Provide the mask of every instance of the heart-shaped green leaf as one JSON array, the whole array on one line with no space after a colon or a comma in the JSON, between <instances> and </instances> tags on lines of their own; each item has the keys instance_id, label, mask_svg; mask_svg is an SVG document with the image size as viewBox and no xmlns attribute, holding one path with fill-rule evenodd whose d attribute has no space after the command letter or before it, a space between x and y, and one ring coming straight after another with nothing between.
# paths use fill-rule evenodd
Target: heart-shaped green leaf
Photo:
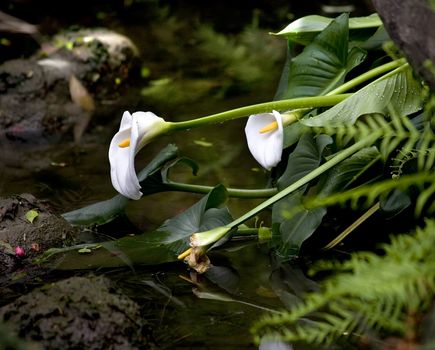
<instances>
[{"instance_id":1,"label":"heart-shaped green leaf","mask_svg":"<svg viewBox=\"0 0 435 350\"><path fill-rule=\"evenodd\" d=\"M358 179L368 168L375 161L380 158L380 153L376 147L372 147L368 148L364 148L339 164L326 173L323 179L321 188L318 193L320 196L328 195L338 191L346 189L348 185Z\"/></svg>"},{"instance_id":2,"label":"heart-shaped green leaf","mask_svg":"<svg viewBox=\"0 0 435 350\"><path fill-rule=\"evenodd\" d=\"M313 210L299 210L302 206L301 199L308 185L306 185L298 191L286 197L274 204L272 211L273 232L272 237L272 243L281 258L287 259L297 255L302 244L315 230L320 224L324 215L326 214L326 209L322 208L318 208ZM289 156L287 168L283 174L278 180L278 188L281 190L290 185L318 167L321 162L323 153L326 146L332 143L332 138L326 135L320 135L315 138L308 133L302 136L293 153ZM291 214L296 208L299 209L295 215Z\"/></svg>"},{"instance_id":3,"label":"heart-shaped green leaf","mask_svg":"<svg viewBox=\"0 0 435 350\"><path fill-rule=\"evenodd\" d=\"M322 155L325 147L333 142L331 137L327 135L320 135L315 138L309 133L307 133L302 135L295 149L288 158L288 162L286 170L278 180L277 185L278 189L282 190L306 175L310 172L318 167L321 161Z\"/></svg>"},{"instance_id":4,"label":"heart-shaped green leaf","mask_svg":"<svg viewBox=\"0 0 435 350\"><path fill-rule=\"evenodd\" d=\"M338 86L343 83L346 74L364 60L366 53L362 50L355 47L349 52L348 43L349 39L348 20L348 14L342 14L334 20L305 48L301 54L291 60L289 69L287 90L277 98L284 99L312 96L324 95Z\"/></svg>"},{"instance_id":5,"label":"heart-shaped green leaf","mask_svg":"<svg viewBox=\"0 0 435 350\"><path fill-rule=\"evenodd\" d=\"M132 266L138 264L150 265L176 261L177 255L189 247L189 237L196 232L208 230L212 228L225 225L233 220L226 208L218 208L227 200L227 191L223 185L218 185L199 201L187 210L168 220L157 230L132 237L125 237L117 240L97 244L107 249L92 249L92 245L86 245L86 248L91 250L91 254L79 255L78 250L84 246L80 246L46 251L46 256L62 253L62 259L57 259L56 269L82 269L128 265Z\"/></svg>"},{"instance_id":6,"label":"heart-shaped green leaf","mask_svg":"<svg viewBox=\"0 0 435 350\"><path fill-rule=\"evenodd\" d=\"M304 241L309 238L321 223L323 218L327 211L326 208L318 208L308 210L306 209L299 211L288 219L282 222L281 225L274 227L272 244L276 247L276 251L280 259L286 260L297 257L301 246ZM288 203L282 202L273 210L279 210L285 216L286 207ZM292 206L299 204L300 206L300 198L294 196L293 200L294 204Z\"/></svg>"}]
</instances>

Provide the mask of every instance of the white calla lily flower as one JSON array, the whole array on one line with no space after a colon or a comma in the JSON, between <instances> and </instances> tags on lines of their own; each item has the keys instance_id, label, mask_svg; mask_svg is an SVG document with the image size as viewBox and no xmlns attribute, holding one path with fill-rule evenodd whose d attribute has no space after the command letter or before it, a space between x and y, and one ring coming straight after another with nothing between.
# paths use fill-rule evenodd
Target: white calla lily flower
<instances>
[{"instance_id":1,"label":"white calla lily flower","mask_svg":"<svg viewBox=\"0 0 435 350\"><path fill-rule=\"evenodd\" d=\"M269 170L280 162L282 154L284 134L283 133L283 119L281 114L276 111L272 111L272 113L266 113L249 116L245 129L245 132L249 149L252 155L263 168ZM270 128L271 125L274 126Z\"/></svg>"},{"instance_id":2,"label":"white calla lily flower","mask_svg":"<svg viewBox=\"0 0 435 350\"><path fill-rule=\"evenodd\" d=\"M134 162L135 156L139 151L142 148L154 138L159 135L167 131L167 124L164 119L157 116L151 112L136 112L132 114L126 111L123 115L121 122L119 131L113 136L109 149L109 158L111 169L111 178L114 188L120 193L126 197L137 200L141 198L142 194L140 185L136 174Z\"/></svg>"}]
</instances>

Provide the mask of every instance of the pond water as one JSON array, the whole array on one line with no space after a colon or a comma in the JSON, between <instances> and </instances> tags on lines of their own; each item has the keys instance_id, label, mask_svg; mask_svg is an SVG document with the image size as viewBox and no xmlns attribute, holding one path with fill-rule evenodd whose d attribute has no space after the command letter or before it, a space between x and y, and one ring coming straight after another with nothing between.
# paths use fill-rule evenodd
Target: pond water
<instances>
[{"instance_id":1,"label":"pond water","mask_svg":"<svg viewBox=\"0 0 435 350\"><path fill-rule=\"evenodd\" d=\"M113 28L127 34L139 47L145 67L151 70L151 76L132 85L125 99L135 101L131 106L121 106L110 114L93 121L77 146L69 136L53 144L44 141L32 143L19 143L1 140L1 156L0 191L3 197L18 193L31 193L62 213L113 197L116 193L110 182L107 152L111 137L117 129L123 111L126 107L131 111L152 109L156 114L168 120L180 121L242 106L271 100L278 82L281 67L285 57L285 43L277 38L265 40L263 36L256 37L275 59L253 89L241 84L242 79L218 68L214 76L204 77L206 91L195 91L197 85L189 85L190 95L183 95L183 83L189 84L203 71L188 65L198 60L186 50L182 59L177 55L185 48L174 40L173 34L184 33L182 40L188 41L187 27L173 19L172 27L160 28L161 42L174 47L160 47L155 36L147 36L146 30L157 30L150 25L140 28L137 18L129 26L127 18L117 18L110 10L105 15L111 17ZM190 272L184 264L177 263L148 267L137 266L95 270L115 281L121 289L141 306L142 314L145 319L152 321L155 340L162 349L256 349L249 330L253 322L265 312L273 312L294 302L302 292L315 288L315 283L305 278L298 266L276 266L270 257L266 245L248 240L237 243L210 255L214 267L203 276ZM193 158L201 166L198 175L194 177L188 168L178 167L173 173L175 180L212 186L221 183L229 187L255 188L267 185L267 176L249 154L244 137L244 119L224 124L186 131L161 138L142 151L137 161L137 169L142 169L166 144L173 143L179 147L181 154ZM153 230L165 220L186 209L200 199L202 195L170 192L151 195L129 205L127 209L127 219L111 226L84 230L82 236L84 241L105 240L127 234ZM173 92L175 102L149 93L140 94L142 89L153 84L149 81L166 78L172 74L180 89ZM229 199L228 205L233 216L237 217L261 201ZM151 47L167 57L161 59L157 53L146 55ZM50 272L50 281L55 280L59 271ZM285 25L285 16L281 15L282 25L275 26L274 31ZM214 67L206 67L205 74L212 74ZM239 84L235 92L230 91L233 83ZM222 91L216 88L222 82L226 86ZM281 3L280 11L287 11ZM296 349L307 348L300 344ZM98 15L103 18L105 11ZM79 271L71 273L84 274Z\"/></svg>"}]
</instances>

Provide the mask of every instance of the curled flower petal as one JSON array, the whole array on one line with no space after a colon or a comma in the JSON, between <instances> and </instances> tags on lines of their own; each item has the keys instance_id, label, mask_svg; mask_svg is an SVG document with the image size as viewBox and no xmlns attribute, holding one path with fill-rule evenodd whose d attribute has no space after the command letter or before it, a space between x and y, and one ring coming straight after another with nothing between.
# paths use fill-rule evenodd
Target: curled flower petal
<instances>
[{"instance_id":1,"label":"curled flower petal","mask_svg":"<svg viewBox=\"0 0 435 350\"><path fill-rule=\"evenodd\" d=\"M280 113L274 110L272 113L266 113L249 116L245 129L245 132L249 149L253 156L261 166L268 170L277 165L281 160L283 144L283 128L282 117ZM259 131L274 122L277 122L277 129L263 133Z\"/></svg>"},{"instance_id":2,"label":"curled flower petal","mask_svg":"<svg viewBox=\"0 0 435 350\"><path fill-rule=\"evenodd\" d=\"M128 112L124 112L121 122L119 131L114 136L111 141L109 149L109 159L111 167L111 178L114 188L120 193L126 197L137 200L141 198L142 194L140 185L136 174L134 162L137 152L153 139L165 130L165 121L151 112L136 112L132 114ZM128 147L119 147L126 140L130 140Z\"/></svg>"}]
</instances>

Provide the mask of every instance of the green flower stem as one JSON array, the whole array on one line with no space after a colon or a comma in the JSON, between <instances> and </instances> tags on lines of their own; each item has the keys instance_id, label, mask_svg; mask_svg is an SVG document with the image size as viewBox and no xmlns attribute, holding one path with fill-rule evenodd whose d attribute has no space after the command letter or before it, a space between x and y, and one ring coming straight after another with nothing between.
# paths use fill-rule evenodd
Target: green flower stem
<instances>
[{"instance_id":1,"label":"green flower stem","mask_svg":"<svg viewBox=\"0 0 435 350\"><path fill-rule=\"evenodd\" d=\"M278 193L277 188L255 189L227 188L228 195L231 197L242 198L268 198ZM195 193L209 193L213 188L212 186L196 185L169 181L164 183L169 189L173 191L179 191Z\"/></svg>"},{"instance_id":2,"label":"green flower stem","mask_svg":"<svg viewBox=\"0 0 435 350\"><path fill-rule=\"evenodd\" d=\"M259 228L252 228L245 227L241 228L238 228L236 232L234 232L234 235L237 236L245 236L258 235Z\"/></svg>"},{"instance_id":3,"label":"green flower stem","mask_svg":"<svg viewBox=\"0 0 435 350\"><path fill-rule=\"evenodd\" d=\"M291 193L295 191L333 167L361 149L370 145L380 137L380 133L375 133L365 139L360 141L338 153L337 155L308 174L272 197L271 197L239 218L228 224L225 226L232 229L258 214L269 206L275 203Z\"/></svg>"},{"instance_id":4,"label":"green flower stem","mask_svg":"<svg viewBox=\"0 0 435 350\"><path fill-rule=\"evenodd\" d=\"M279 111L300 108L311 108L333 106L351 96L353 94L336 94L329 96L321 96L297 98L263 103L243 107L191 120L179 122L167 122L168 131L186 130L192 128L212 124L221 123L230 120L248 116L254 114L270 112L275 109Z\"/></svg>"},{"instance_id":5,"label":"green flower stem","mask_svg":"<svg viewBox=\"0 0 435 350\"><path fill-rule=\"evenodd\" d=\"M328 96L342 94L355 87L356 86L361 84L380 75L390 71L407 63L404 58L398 59L375 68L360 75L343 84L325 95Z\"/></svg>"}]
</instances>

